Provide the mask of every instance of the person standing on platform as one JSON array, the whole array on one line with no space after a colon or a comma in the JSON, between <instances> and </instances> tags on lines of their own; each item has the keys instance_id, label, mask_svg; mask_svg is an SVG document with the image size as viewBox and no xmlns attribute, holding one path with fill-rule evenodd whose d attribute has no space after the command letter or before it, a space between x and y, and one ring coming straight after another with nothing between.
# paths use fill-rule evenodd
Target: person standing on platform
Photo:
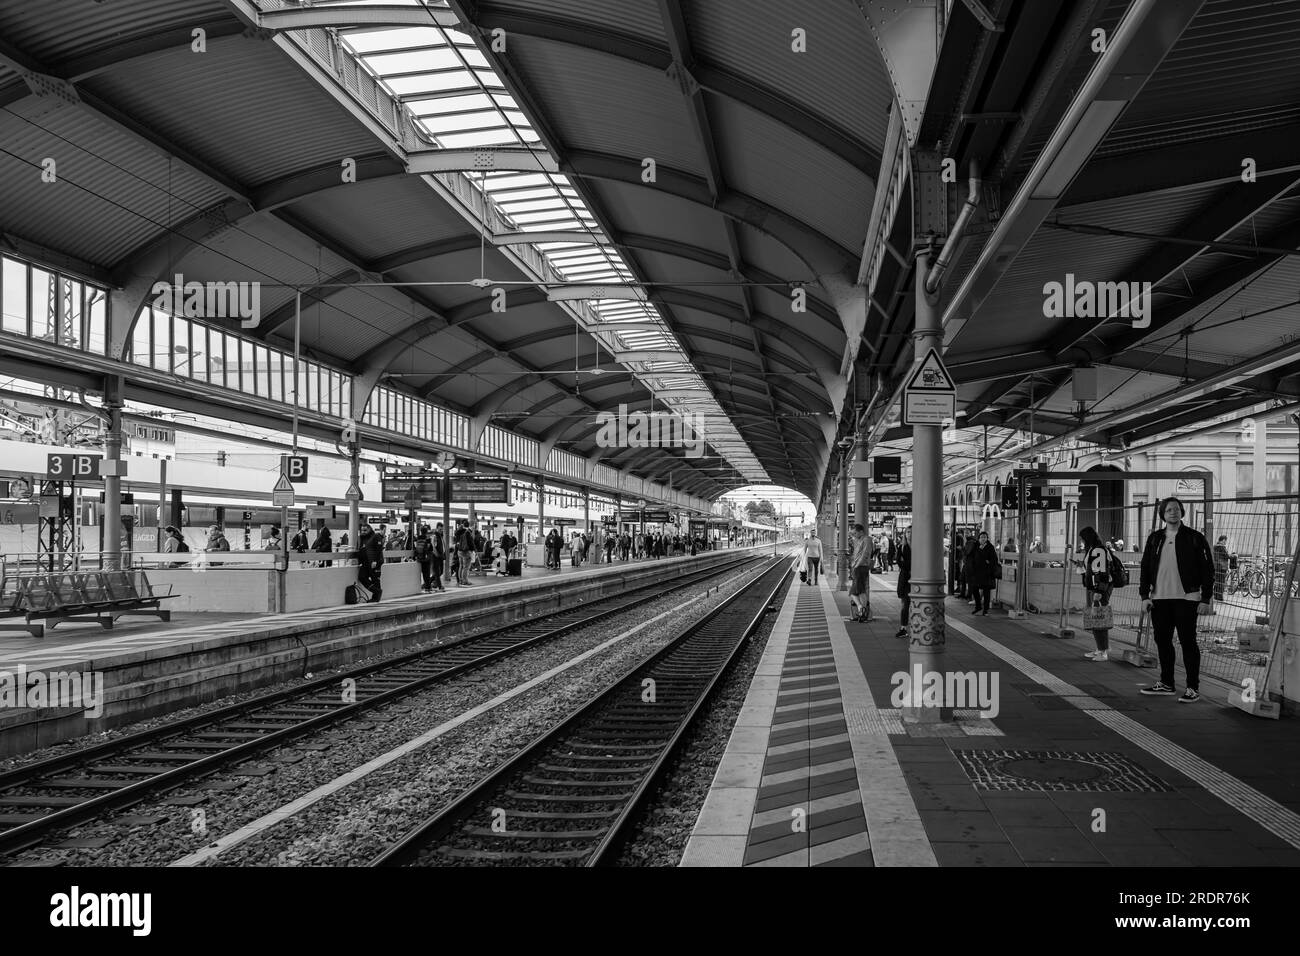
<instances>
[{"instance_id":1,"label":"person standing on platform","mask_svg":"<svg viewBox=\"0 0 1300 956\"><path fill-rule=\"evenodd\" d=\"M1108 607L1114 584L1110 575L1110 559L1112 553L1108 545L1102 542L1094 527L1089 526L1080 530L1079 535L1083 545L1083 582L1088 607ZM1097 650L1084 655L1088 659L1101 662L1108 661L1109 627L1091 627Z\"/></svg>"},{"instance_id":2,"label":"person standing on platform","mask_svg":"<svg viewBox=\"0 0 1300 956\"><path fill-rule=\"evenodd\" d=\"M466 521L458 521L454 542L456 554L456 569L458 586L472 586L468 578L471 565L471 556L473 549L473 534Z\"/></svg>"},{"instance_id":3,"label":"person standing on platform","mask_svg":"<svg viewBox=\"0 0 1300 956\"><path fill-rule=\"evenodd\" d=\"M1166 528L1153 532L1148 538L1142 555L1139 592L1145 610L1149 613L1160 662L1160 680L1140 692L1147 695L1173 696L1176 692L1174 682L1175 651L1173 639L1175 630L1183 652L1186 688L1179 702L1199 701L1199 673L1200 653L1196 636L1196 614L1208 611L1215 580L1213 555L1204 535L1183 523L1185 508L1180 499L1172 496L1161 503L1160 512Z\"/></svg>"},{"instance_id":4,"label":"person standing on platform","mask_svg":"<svg viewBox=\"0 0 1300 956\"><path fill-rule=\"evenodd\" d=\"M804 552L807 563L808 582L815 586L818 584L820 562L822 558L823 550L822 544L814 529L805 543Z\"/></svg>"},{"instance_id":5,"label":"person standing on platform","mask_svg":"<svg viewBox=\"0 0 1300 956\"><path fill-rule=\"evenodd\" d=\"M429 594L433 589L433 543L427 526L421 525L412 546L413 553L421 574L422 582L422 591Z\"/></svg>"},{"instance_id":6,"label":"person standing on platform","mask_svg":"<svg viewBox=\"0 0 1300 956\"><path fill-rule=\"evenodd\" d=\"M909 540L910 528L898 531L898 537L896 557L898 568L898 579L896 593L901 602L900 617L900 626L895 636L899 638L909 637L910 609L910 577L912 553Z\"/></svg>"},{"instance_id":7,"label":"person standing on platform","mask_svg":"<svg viewBox=\"0 0 1300 956\"><path fill-rule=\"evenodd\" d=\"M987 532L980 532L969 562L968 581L974 596L974 614L982 614L987 617L991 602L991 592L1001 574L1001 565L998 553L990 542Z\"/></svg>"},{"instance_id":8,"label":"person standing on platform","mask_svg":"<svg viewBox=\"0 0 1300 956\"><path fill-rule=\"evenodd\" d=\"M959 531L954 538L950 559L954 563L953 577L956 596L963 600L969 600L965 570L965 556L964 552L965 538Z\"/></svg>"},{"instance_id":9,"label":"person standing on platform","mask_svg":"<svg viewBox=\"0 0 1300 956\"><path fill-rule=\"evenodd\" d=\"M328 528L322 524L318 531L317 536L312 546L312 551L316 553L321 553L328 554L333 552L333 545L330 532ZM319 566L326 567L332 567L332 561L328 560L322 560Z\"/></svg>"},{"instance_id":10,"label":"person standing on platform","mask_svg":"<svg viewBox=\"0 0 1300 956\"><path fill-rule=\"evenodd\" d=\"M358 580L372 595L372 602L378 602L382 593L381 576L384 559L384 544L381 535L376 533L367 523L361 527L357 557L359 566L358 573Z\"/></svg>"},{"instance_id":11,"label":"person standing on platform","mask_svg":"<svg viewBox=\"0 0 1300 956\"><path fill-rule=\"evenodd\" d=\"M211 552L230 552L230 547L229 543L220 527L215 525L210 528L209 533L208 543L206 551Z\"/></svg>"},{"instance_id":12,"label":"person standing on platform","mask_svg":"<svg viewBox=\"0 0 1300 956\"><path fill-rule=\"evenodd\" d=\"M850 594L851 616L847 619L852 622L870 622L869 583L873 553L873 541L862 524L856 524L850 536L850 545L849 566L852 579Z\"/></svg>"},{"instance_id":13,"label":"person standing on platform","mask_svg":"<svg viewBox=\"0 0 1300 956\"><path fill-rule=\"evenodd\" d=\"M282 547L281 530L279 525L273 525L271 529L270 535L263 550L268 551L281 551Z\"/></svg>"},{"instance_id":14,"label":"person standing on platform","mask_svg":"<svg viewBox=\"0 0 1300 956\"><path fill-rule=\"evenodd\" d=\"M445 529L440 521L435 527L431 540L433 573L435 583L435 589L440 592L445 592L443 581L447 557L447 545Z\"/></svg>"}]
</instances>

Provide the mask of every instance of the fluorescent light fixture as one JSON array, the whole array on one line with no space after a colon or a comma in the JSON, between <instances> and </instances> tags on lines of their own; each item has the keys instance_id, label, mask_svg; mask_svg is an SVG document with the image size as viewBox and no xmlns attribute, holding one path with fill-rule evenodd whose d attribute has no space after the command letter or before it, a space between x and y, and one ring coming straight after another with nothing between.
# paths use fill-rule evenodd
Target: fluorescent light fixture
<instances>
[{"instance_id":1,"label":"fluorescent light fixture","mask_svg":"<svg viewBox=\"0 0 1300 956\"><path fill-rule=\"evenodd\" d=\"M1089 106L1080 120L1043 175L1031 194L1032 199L1056 200L1063 194L1119 116L1129 103L1123 100L1095 100Z\"/></svg>"}]
</instances>

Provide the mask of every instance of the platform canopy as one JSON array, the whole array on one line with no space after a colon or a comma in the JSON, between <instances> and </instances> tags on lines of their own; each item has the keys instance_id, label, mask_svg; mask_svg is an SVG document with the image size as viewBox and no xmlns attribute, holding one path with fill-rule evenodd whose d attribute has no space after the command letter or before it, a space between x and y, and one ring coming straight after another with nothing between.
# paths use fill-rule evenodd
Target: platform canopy
<instances>
[{"instance_id":1,"label":"platform canopy","mask_svg":"<svg viewBox=\"0 0 1300 956\"><path fill-rule=\"evenodd\" d=\"M537 440L543 461L556 449L711 500L746 483L775 483L816 496L855 377L847 346L860 332L866 304L856 278L893 96L866 17L851 1L804 10L769 0L635 0L581 5L565 0L471 2L320 0L144 0L79 6L75 23L40 4L11 5L0 13L0 171L0 223L14 253L57 263L115 287L114 311L140 312L155 281L259 281L263 316L252 336L287 350L295 334L296 294L302 292L302 353L354 377L356 411L379 389L422 398L469 417L471 444L493 427ZM668 441L610 448L598 440L598 414L623 407L686 418L708 444L703 453ZM59 159L59 186L33 189L46 156Z\"/></svg>"},{"instance_id":2,"label":"platform canopy","mask_svg":"<svg viewBox=\"0 0 1300 956\"><path fill-rule=\"evenodd\" d=\"M965 199L972 163L980 178L976 223L961 240L941 300L947 366L957 384L957 417L945 434L945 479L953 488L993 469L1036 457L1067 469L1082 454L1102 448L1117 465L1137 450L1199 428L1300 408L1300 191L1300 3L1174 2L1169 1L995 2L953 4L929 94L916 128L918 141L953 159L958 174L950 199ZM881 453L907 453L912 431L899 423L896 400L913 364L914 269L904 254L912 232L910 182L898 218L868 239L872 312L862 345L875 350L868 408L842 426L846 434L859 424Z\"/></svg>"}]
</instances>

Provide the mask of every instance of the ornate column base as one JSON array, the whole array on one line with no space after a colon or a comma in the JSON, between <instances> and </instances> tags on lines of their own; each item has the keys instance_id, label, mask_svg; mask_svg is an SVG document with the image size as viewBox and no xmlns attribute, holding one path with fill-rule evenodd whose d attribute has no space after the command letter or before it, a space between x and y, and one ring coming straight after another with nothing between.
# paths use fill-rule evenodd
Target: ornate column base
<instances>
[{"instance_id":1,"label":"ornate column base","mask_svg":"<svg viewBox=\"0 0 1300 956\"><path fill-rule=\"evenodd\" d=\"M946 628L942 579L930 580L915 580L910 584L909 647L908 675L915 683L915 677L936 673L942 674L942 665L946 642ZM905 723L922 724L946 723L953 721L953 707L944 705L908 705L902 708L902 718ZM945 683L940 676L940 687Z\"/></svg>"}]
</instances>

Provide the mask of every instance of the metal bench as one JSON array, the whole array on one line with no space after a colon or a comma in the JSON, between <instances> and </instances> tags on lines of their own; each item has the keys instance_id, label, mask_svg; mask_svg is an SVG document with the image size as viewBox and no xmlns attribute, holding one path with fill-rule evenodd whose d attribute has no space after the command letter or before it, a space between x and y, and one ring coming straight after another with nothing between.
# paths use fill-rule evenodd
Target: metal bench
<instances>
[{"instance_id":1,"label":"metal bench","mask_svg":"<svg viewBox=\"0 0 1300 956\"><path fill-rule=\"evenodd\" d=\"M0 623L0 630L29 632L37 638L43 638L45 626L52 628L65 621L95 622L110 630L116 619L126 615L150 615L169 622L171 611L161 608L161 602L176 596L171 593L171 585L166 585L166 593L153 588L143 570L118 570L114 571L71 572L25 576L14 579L12 592L7 596L0 617L23 617L24 623Z\"/></svg>"}]
</instances>

